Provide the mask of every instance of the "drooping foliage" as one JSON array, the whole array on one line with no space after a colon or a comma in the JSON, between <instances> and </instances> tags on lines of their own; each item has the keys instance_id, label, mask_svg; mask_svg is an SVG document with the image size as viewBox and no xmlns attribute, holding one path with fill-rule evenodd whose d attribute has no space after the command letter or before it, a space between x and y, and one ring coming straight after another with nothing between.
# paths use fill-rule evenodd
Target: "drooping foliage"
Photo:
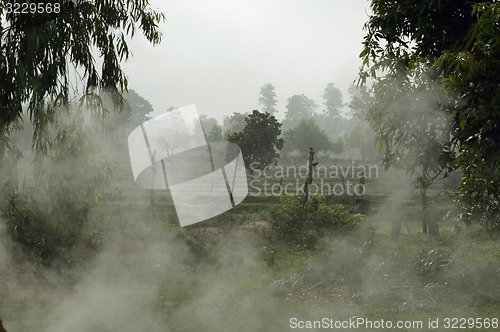
<instances>
[{"instance_id":1,"label":"drooping foliage","mask_svg":"<svg viewBox=\"0 0 500 332\"><path fill-rule=\"evenodd\" d=\"M104 115L109 108L105 106L108 100L117 108L124 102L121 93L127 89L128 82L120 64L131 56L127 42L139 28L150 43L155 44L160 43L161 35L157 25L165 18L162 13L151 10L147 0L91 1L61 1L60 11L38 12L34 15L20 13L12 10L12 1L0 1L0 132L0 210L8 232L15 241L38 258L49 259L57 256L60 250L69 250L81 237L92 207L99 199L101 192L111 174L111 168L96 162L95 155L96 141L102 133L89 132L92 121L98 119L89 115ZM10 141L10 133L21 128L28 119L32 121L33 129L34 168L36 184L35 188L19 188L16 176L16 161L21 155Z\"/></svg>"},{"instance_id":2,"label":"drooping foliage","mask_svg":"<svg viewBox=\"0 0 500 332\"><path fill-rule=\"evenodd\" d=\"M119 105L122 100L120 92L127 88L127 79L121 67L120 62L128 59L131 54L126 39L135 35L137 28L141 29L147 40L154 44L160 43L161 35L157 25L165 18L163 14L150 9L148 1L136 0L96 1L80 1L75 7L73 2L65 2L59 13L38 13L34 15L19 14L9 9L10 2L0 1L0 90L0 160L4 157L10 126L23 114L22 105L26 102L28 114L35 125L35 140L41 139L36 128L41 120L36 120L39 115L50 111L67 103L75 96L83 94L86 106L102 110L102 101L99 97L98 88L105 89L111 96L115 105ZM78 91L78 85L83 86L83 91ZM103 60L96 62L96 56Z\"/></svg>"}]
</instances>

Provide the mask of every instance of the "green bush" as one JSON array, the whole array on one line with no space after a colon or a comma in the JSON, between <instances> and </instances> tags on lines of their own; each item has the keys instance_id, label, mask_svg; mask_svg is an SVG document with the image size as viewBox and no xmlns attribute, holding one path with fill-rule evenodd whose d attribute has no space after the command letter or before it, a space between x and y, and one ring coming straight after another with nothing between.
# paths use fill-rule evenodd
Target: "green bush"
<instances>
[{"instance_id":1,"label":"green bush","mask_svg":"<svg viewBox=\"0 0 500 332\"><path fill-rule=\"evenodd\" d=\"M91 209L98 201L101 196L102 190L111 178L112 168L109 164L102 164L95 162L96 144L92 139L92 130L85 125L81 111L75 110L61 115L59 119L48 122L40 133L38 149L34 164L36 183L34 188L20 188L12 185L8 191L3 192L0 204L0 212L6 223L8 232L12 239L21 245L23 249L45 262L56 257L60 253L69 249L79 241L86 241L92 246L91 233L87 237L82 237Z\"/></svg>"},{"instance_id":2,"label":"green bush","mask_svg":"<svg viewBox=\"0 0 500 332\"><path fill-rule=\"evenodd\" d=\"M363 216L359 214L352 214L342 205L326 206L326 198L323 196L316 195L311 197L305 205L299 204L299 200L297 196L282 196L280 203L270 208L269 212L273 222L273 228L280 237L292 242L298 246L308 249L315 249L319 240L327 231L339 231L350 230L363 220Z\"/></svg>"}]
</instances>

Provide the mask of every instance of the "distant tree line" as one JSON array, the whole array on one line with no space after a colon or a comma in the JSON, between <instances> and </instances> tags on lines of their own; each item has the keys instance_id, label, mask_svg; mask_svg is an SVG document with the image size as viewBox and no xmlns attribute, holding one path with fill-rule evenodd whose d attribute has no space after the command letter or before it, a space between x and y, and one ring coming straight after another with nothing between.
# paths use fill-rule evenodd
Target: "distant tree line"
<instances>
[{"instance_id":1,"label":"distant tree line","mask_svg":"<svg viewBox=\"0 0 500 332\"><path fill-rule=\"evenodd\" d=\"M310 147L314 146L315 150L339 156L344 153L349 153L349 157L362 159L369 158L373 160L380 158L374 146L374 133L364 118L371 100L372 94L364 87L360 88L353 86L349 89L351 101L344 104L341 91L332 83L328 83L324 89L323 98L323 110L319 111L320 107L315 101L303 94L294 95L288 98L286 103L284 120L280 124L280 133L276 138L282 138L283 144L275 144L274 149L281 150L281 157L285 158L294 152L303 157L307 155ZM251 113L233 113L233 115L224 117L222 125L218 124L217 119L202 117L202 122L207 133L214 133L208 136L209 140L223 138L241 142L242 137L236 138L257 115L255 110ZM258 101L261 108L259 113L271 115L264 120L268 125L252 129L252 135L246 136L249 141L254 134L256 142L260 136L267 136L266 130L272 132L274 124L279 122L276 118L278 111L277 104L278 100L274 85L267 83L261 87ZM277 161L277 158L271 158L273 163ZM343 112L343 108L349 108L347 112ZM278 151L269 151L270 155Z\"/></svg>"}]
</instances>

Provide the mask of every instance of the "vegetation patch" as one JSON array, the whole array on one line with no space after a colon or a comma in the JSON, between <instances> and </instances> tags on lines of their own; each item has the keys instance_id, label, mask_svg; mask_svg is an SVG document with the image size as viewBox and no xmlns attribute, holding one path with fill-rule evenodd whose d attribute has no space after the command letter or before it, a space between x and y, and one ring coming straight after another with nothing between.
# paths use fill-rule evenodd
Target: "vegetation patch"
<instances>
[{"instance_id":1,"label":"vegetation patch","mask_svg":"<svg viewBox=\"0 0 500 332\"><path fill-rule=\"evenodd\" d=\"M305 205L299 204L299 198L296 196L282 196L280 204L271 207L269 211L275 233L277 237L290 242L299 248L308 249L313 249L317 248L319 240L324 235L333 231L343 231L350 230L363 221L363 216L359 214L352 214L342 205L327 206L325 196L312 196Z\"/></svg>"}]
</instances>

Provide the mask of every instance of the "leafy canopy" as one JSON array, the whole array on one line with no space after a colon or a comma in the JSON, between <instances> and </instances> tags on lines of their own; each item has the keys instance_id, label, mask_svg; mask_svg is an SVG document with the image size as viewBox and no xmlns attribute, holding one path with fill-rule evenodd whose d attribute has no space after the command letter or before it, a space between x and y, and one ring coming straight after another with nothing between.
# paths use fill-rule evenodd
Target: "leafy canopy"
<instances>
[{"instance_id":1,"label":"leafy canopy","mask_svg":"<svg viewBox=\"0 0 500 332\"><path fill-rule=\"evenodd\" d=\"M301 119L299 123L295 128L291 129L284 133L285 149L288 151L298 150L302 156L306 156L309 152L310 147L313 147L317 151L327 151L331 149L332 145L327 135L318 127L313 118Z\"/></svg>"},{"instance_id":2,"label":"leafy canopy","mask_svg":"<svg viewBox=\"0 0 500 332\"><path fill-rule=\"evenodd\" d=\"M315 111L319 107L313 100L306 96L307 95L301 94L303 95L294 95L287 100L285 118L283 122L283 126L284 130L290 129L298 125L298 124L302 118L308 118L312 117Z\"/></svg>"},{"instance_id":3,"label":"leafy canopy","mask_svg":"<svg viewBox=\"0 0 500 332\"><path fill-rule=\"evenodd\" d=\"M247 167L252 167L249 169L261 169L271 164L276 164L279 157L278 151L283 148L283 139L278 137L281 135L281 125L274 116L268 113L262 113L254 109L251 114L245 117L246 125L242 131L228 135L227 140L232 143L237 144L241 148L245 163Z\"/></svg>"},{"instance_id":4,"label":"leafy canopy","mask_svg":"<svg viewBox=\"0 0 500 332\"><path fill-rule=\"evenodd\" d=\"M54 111L54 104L65 105L78 92L74 84L83 84L86 104L93 107L102 108L102 103L97 93L98 88L105 89L112 96L114 104L119 105L122 100L120 92L127 88L127 80L119 63L128 59L131 55L126 39L135 35L137 28L141 29L148 41L154 44L161 42L161 34L157 26L164 18L163 14L150 9L148 0L96 0L94 1L82 1L74 8L65 8L59 15L49 14L26 15L8 12L5 2L0 2L0 83L0 140L5 141L5 134L11 124L21 117L23 103L27 103L28 113L36 126L40 120L35 118L48 112ZM0 159L3 155L4 144L0 144ZM79 76L78 82L71 81L73 76ZM96 53L100 60L96 62Z\"/></svg>"},{"instance_id":5,"label":"leafy canopy","mask_svg":"<svg viewBox=\"0 0 500 332\"><path fill-rule=\"evenodd\" d=\"M332 83L328 83L325 88L322 96L323 100L324 108L321 114L313 114L313 116L317 122L321 129L323 129L328 136L332 139L338 137L342 130L344 119L341 113L341 109L344 105L342 101L342 94L340 90Z\"/></svg>"},{"instance_id":6,"label":"leafy canopy","mask_svg":"<svg viewBox=\"0 0 500 332\"><path fill-rule=\"evenodd\" d=\"M235 133L240 132L244 129L246 124L245 119L249 114L247 113L241 113L235 112L232 116L228 117L229 116L225 116L223 119L223 126L224 136L226 137L230 135Z\"/></svg>"},{"instance_id":7,"label":"leafy canopy","mask_svg":"<svg viewBox=\"0 0 500 332\"><path fill-rule=\"evenodd\" d=\"M328 83L324 90L324 92L322 96L324 100L324 104L325 108L323 112L326 118L332 121L337 119L341 117L340 111L343 106L342 98L342 94L340 90L332 83Z\"/></svg>"},{"instance_id":8,"label":"leafy canopy","mask_svg":"<svg viewBox=\"0 0 500 332\"><path fill-rule=\"evenodd\" d=\"M451 125L448 143L438 147L439 153L448 152L451 158L443 158L439 161L441 167L457 165L464 173L459 193L463 202L468 202L470 210L476 210L488 220L495 220L500 210L500 190L498 186L500 179L500 150L498 144L500 140L500 91L495 73L500 72L500 34L498 26L500 19L500 4L496 2L441 0L421 2L381 0L371 0L372 14L365 27L364 49L360 55L363 61L360 76L360 83L366 83L369 77L374 81L376 102L380 108L387 104L387 99L401 91L393 82L397 79L416 90L425 89L426 79L445 87L452 99L451 103L436 103L433 110L445 113ZM406 141L411 128L405 128L388 121L380 121L375 127L383 146L395 145L395 140Z\"/></svg>"},{"instance_id":9,"label":"leafy canopy","mask_svg":"<svg viewBox=\"0 0 500 332\"><path fill-rule=\"evenodd\" d=\"M200 120L203 131L207 141L211 142L215 142L222 141L222 129L218 122L215 118L209 118L207 115L203 114L204 115L200 115Z\"/></svg>"}]
</instances>

